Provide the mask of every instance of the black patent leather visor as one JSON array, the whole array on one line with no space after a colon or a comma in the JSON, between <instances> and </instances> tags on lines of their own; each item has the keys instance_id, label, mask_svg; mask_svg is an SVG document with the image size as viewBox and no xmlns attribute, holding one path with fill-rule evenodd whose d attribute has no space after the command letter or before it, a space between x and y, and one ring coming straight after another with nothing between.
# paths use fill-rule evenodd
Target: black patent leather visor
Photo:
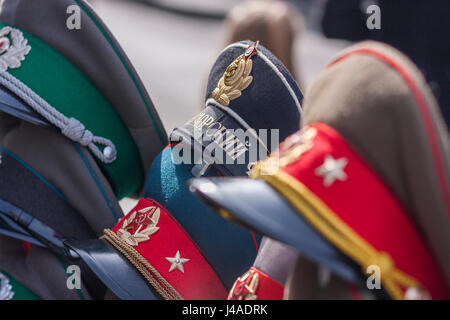
<instances>
[{"instance_id":1,"label":"black patent leather visor","mask_svg":"<svg viewBox=\"0 0 450 320\"><path fill-rule=\"evenodd\" d=\"M69 240L65 242L66 246L75 251L92 271L103 283L109 289L121 300L158 300L162 299L151 286L149 286L144 278L134 266L120 253L110 244L106 240L95 239L93 240Z\"/></svg>"}]
</instances>

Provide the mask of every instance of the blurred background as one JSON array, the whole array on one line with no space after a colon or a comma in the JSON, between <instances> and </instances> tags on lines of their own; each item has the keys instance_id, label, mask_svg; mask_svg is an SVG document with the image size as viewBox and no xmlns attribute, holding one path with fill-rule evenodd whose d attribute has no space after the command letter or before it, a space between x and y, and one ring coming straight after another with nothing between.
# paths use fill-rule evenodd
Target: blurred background
<instances>
[{"instance_id":1,"label":"blurred background","mask_svg":"<svg viewBox=\"0 0 450 320\"><path fill-rule=\"evenodd\" d=\"M134 1L130 0L91 0L90 2L111 30L128 55L142 79L157 109L168 132L187 121L202 109L207 78L210 68L218 55L228 43L230 27L225 18L226 14L242 1L236 0L146 0ZM301 32L302 26L297 27L292 47L293 69L301 87L305 88L333 55L348 44L348 41L326 39L306 18L307 24L305 32ZM306 17L313 11L312 1L294 1L293 5L301 9ZM237 8L239 13L246 10Z\"/></svg>"}]
</instances>

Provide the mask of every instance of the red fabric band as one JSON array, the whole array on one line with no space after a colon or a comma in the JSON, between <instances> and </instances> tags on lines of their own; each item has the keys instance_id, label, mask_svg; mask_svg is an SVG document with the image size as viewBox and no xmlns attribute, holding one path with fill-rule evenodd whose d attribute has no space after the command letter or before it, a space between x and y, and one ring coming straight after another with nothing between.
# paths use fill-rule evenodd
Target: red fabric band
<instances>
[{"instance_id":1,"label":"red fabric band","mask_svg":"<svg viewBox=\"0 0 450 320\"><path fill-rule=\"evenodd\" d=\"M226 299L226 290L222 283L197 246L185 231L163 206L151 199L140 199L138 204L114 227L113 232L125 240L131 236L129 243L137 242L133 248L152 265L169 284L180 293L184 299L203 300ZM126 228L121 228L127 220Z\"/></svg>"},{"instance_id":2,"label":"red fabric band","mask_svg":"<svg viewBox=\"0 0 450 320\"><path fill-rule=\"evenodd\" d=\"M449 298L446 283L435 261L428 250L419 232L400 204L388 188L370 167L361 159L335 130L325 124L317 123L307 127L316 129L317 133L312 141L314 147L302 154L301 160L287 164L283 170L307 187L311 192L330 208L335 215L375 249L380 252L386 252L392 259L397 269L416 279L430 292L433 299ZM345 166L341 169L346 178L337 178L329 185L325 186L325 159L328 157L334 161L344 158ZM324 168L324 172L320 174L320 167Z\"/></svg>"}]
</instances>

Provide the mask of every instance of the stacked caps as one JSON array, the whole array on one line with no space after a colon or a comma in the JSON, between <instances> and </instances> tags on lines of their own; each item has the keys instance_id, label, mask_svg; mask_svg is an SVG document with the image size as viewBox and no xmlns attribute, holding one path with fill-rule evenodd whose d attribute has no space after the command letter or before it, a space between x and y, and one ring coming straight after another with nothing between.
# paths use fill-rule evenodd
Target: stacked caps
<instances>
[{"instance_id":1,"label":"stacked caps","mask_svg":"<svg viewBox=\"0 0 450 320\"><path fill-rule=\"evenodd\" d=\"M233 219L250 228L293 247L303 256L298 259L287 283L285 298L349 298L349 283L367 294L366 278L371 275L368 267L380 267L382 289L369 291L377 298L410 299L444 299L449 297L449 253L450 233L448 221L450 211L449 186L449 136L436 102L422 75L409 59L391 47L373 42L364 42L343 52L319 75L305 99L301 130L286 139L269 159L256 164L251 174L251 178L196 179L192 184L193 190L224 217ZM317 281L308 281L322 266L344 281L337 286L318 285ZM232 291L229 295L239 298L267 293L262 285L240 295ZM240 285L254 283L255 269L235 282ZM273 283L279 270L267 275Z\"/></svg>"},{"instance_id":2,"label":"stacked caps","mask_svg":"<svg viewBox=\"0 0 450 320\"><path fill-rule=\"evenodd\" d=\"M302 95L295 81L280 61L263 46L251 41L244 41L229 45L221 53L213 65L209 76L204 110L198 115L184 125L174 130L170 136L171 144L157 157L148 173L144 195L154 199L171 212L205 253L214 268L229 290L238 275L242 274L254 260L261 237L240 229L217 216L189 192L187 182L191 178L199 176L246 176L252 164L258 160L264 159L278 145L279 141L297 130L299 126Z\"/></svg>"},{"instance_id":3,"label":"stacked caps","mask_svg":"<svg viewBox=\"0 0 450 320\"><path fill-rule=\"evenodd\" d=\"M0 17L0 109L0 126L1 164L0 205L2 213L0 220L0 230L2 246L0 270L15 282L21 283L42 298L101 298L104 291L95 278L89 278L88 271L82 268L86 285L82 290L68 290L66 284L66 267L71 257L60 239L89 239L101 234L105 227L112 227L123 214L118 202L122 197L141 194L147 170L155 157L167 143L167 136L148 94L130 62L112 34L86 1L70 0L26 1L7 0L2 2ZM81 30L72 30L66 27L67 9L75 5L80 11ZM24 248L16 238L33 244ZM53 248L58 254L43 248Z\"/></svg>"},{"instance_id":4,"label":"stacked caps","mask_svg":"<svg viewBox=\"0 0 450 320\"><path fill-rule=\"evenodd\" d=\"M240 171L243 176L248 169L248 158L244 159L244 166L237 170L231 163L211 161L194 163L191 157L187 163L177 163L175 150L190 153L198 144L201 151L215 142L218 146L215 150L222 148L219 140L204 140L194 133L195 120L174 131L171 144L161 152L149 170L145 190L146 199L140 199L137 205L111 229L106 229L101 239L66 241L67 246L74 250L115 296L122 299L225 299L237 275L245 271L255 258L259 240L256 236L238 228L214 214L189 193L187 181L199 173L214 176ZM210 81L226 91L233 92L233 98L228 100L228 107L208 98L205 114L218 125L243 130L250 130L251 137L259 139L256 128L269 129L285 126L294 130L298 128L301 94L287 71L264 47L252 42L232 44L219 57L213 68L215 76ZM236 75L240 96L233 90L222 87L222 74ZM247 71L233 67L240 63L249 64ZM276 108L285 118L276 118L272 114ZM260 95L273 98L272 103L258 97ZM230 146L245 145L245 141L236 141ZM255 160L266 158L269 152L266 148L262 157ZM241 117L237 111L241 109L248 119ZM239 104L240 97L249 104ZM282 135L288 135L287 129L282 129ZM199 165L204 167L198 171L194 169ZM265 76L265 81L260 81L259 76ZM276 88L276 94L268 92ZM237 112L231 109L232 102ZM252 95L254 99L249 99L246 95ZM226 129L227 134L234 132ZM295 91L299 94L289 95ZM260 106L262 111L256 112Z\"/></svg>"}]
</instances>

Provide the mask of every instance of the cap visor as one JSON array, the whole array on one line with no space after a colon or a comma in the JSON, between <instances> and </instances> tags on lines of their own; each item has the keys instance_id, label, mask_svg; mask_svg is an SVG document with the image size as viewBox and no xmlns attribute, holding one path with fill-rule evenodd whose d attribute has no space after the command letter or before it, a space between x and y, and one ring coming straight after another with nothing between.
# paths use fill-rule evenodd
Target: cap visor
<instances>
[{"instance_id":1,"label":"cap visor","mask_svg":"<svg viewBox=\"0 0 450 320\"><path fill-rule=\"evenodd\" d=\"M103 283L121 300L161 300L161 297L148 285L146 280L141 275L137 269L121 254L111 245L107 241L96 239L94 240L70 240L65 242L65 244L79 254L81 258Z\"/></svg>"},{"instance_id":2,"label":"cap visor","mask_svg":"<svg viewBox=\"0 0 450 320\"><path fill-rule=\"evenodd\" d=\"M354 283L360 283L363 278L359 268L354 262L344 255L326 240L312 227L302 217L283 197L263 181L245 178L202 178L190 180L190 186L192 191L225 218L257 232L296 248L300 253L319 264L329 268L336 274L345 279Z\"/></svg>"}]
</instances>

